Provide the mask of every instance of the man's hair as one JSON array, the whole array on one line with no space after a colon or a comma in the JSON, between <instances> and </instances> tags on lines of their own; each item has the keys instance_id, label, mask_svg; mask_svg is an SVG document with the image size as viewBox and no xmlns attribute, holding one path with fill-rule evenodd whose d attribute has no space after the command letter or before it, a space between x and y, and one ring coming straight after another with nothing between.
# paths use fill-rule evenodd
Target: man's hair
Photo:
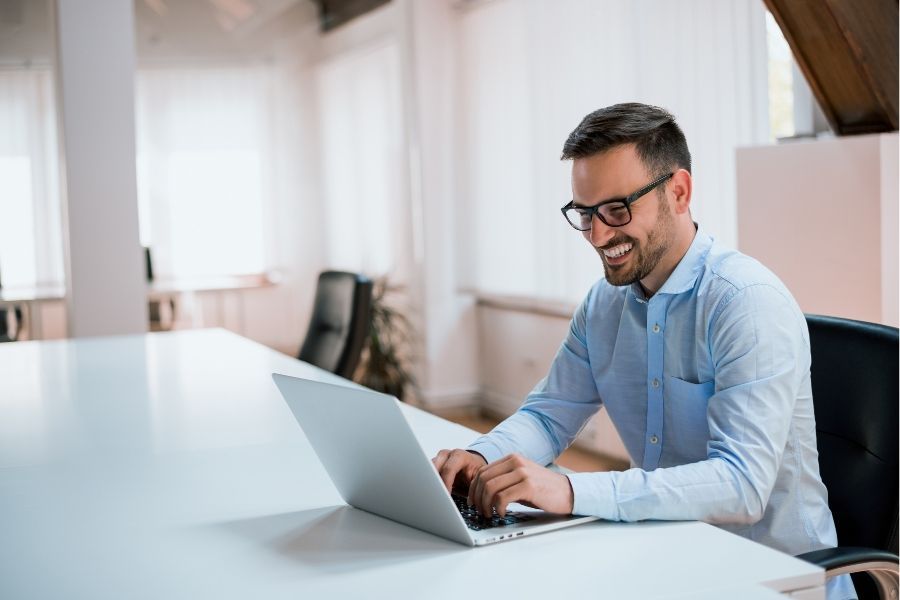
<instances>
[{"instance_id":1,"label":"man's hair","mask_svg":"<svg viewBox=\"0 0 900 600\"><path fill-rule=\"evenodd\" d=\"M587 115L569 136L564 145L561 160L586 158L625 144L635 144L637 155L652 176L656 176L674 168L682 168L691 172L691 158L685 137L672 114L662 108L638 103L622 103L597 110Z\"/></svg>"}]
</instances>

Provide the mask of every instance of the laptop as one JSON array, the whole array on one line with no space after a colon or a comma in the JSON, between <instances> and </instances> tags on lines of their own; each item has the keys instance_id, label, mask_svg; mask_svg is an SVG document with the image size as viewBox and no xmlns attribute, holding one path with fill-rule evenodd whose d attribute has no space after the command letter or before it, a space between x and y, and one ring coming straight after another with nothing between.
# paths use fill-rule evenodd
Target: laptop
<instances>
[{"instance_id":1,"label":"laptop","mask_svg":"<svg viewBox=\"0 0 900 600\"><path fill-rule=\"evenodd\" d=\"M506 517L482 517L467 506L465 498L449 494L433 465L420 445L395 398L360 387L351 387L301 379L274 373L273 379L341 496L351 506L465 545L478 546L513 540L597 520L593 517L551 514L515 503L510 505Z\"/></svg>"}]
</instances>

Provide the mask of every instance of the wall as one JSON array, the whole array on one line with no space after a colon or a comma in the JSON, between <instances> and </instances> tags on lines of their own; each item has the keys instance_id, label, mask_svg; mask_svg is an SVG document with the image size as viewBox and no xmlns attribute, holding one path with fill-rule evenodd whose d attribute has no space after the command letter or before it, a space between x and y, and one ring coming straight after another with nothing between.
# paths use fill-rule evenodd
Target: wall
<instances>
[{"instance_id":1,"label":"wall","mask_svg":"<svg viewBox=\"0 0 900 600\"><path fill-rule=\"evenodd\" d=\"M459 185L460 173L457 152L460 146L457 132L459 119L458 80L458 35L454 23L459 14L449 2L422 2L406 0L401 6L405 6L409 16L403 25L406 63L406 90L410 98L408 143L412 177L410 189L413 223L412 240L415 295L421 316L417 326L422 338L418 379L422 386L421 401L429 408L478 405L480 396L479 387L477 321L474 297L460 291L457 245L461 242L456 227L460 193Z\"/></svg>"},{"instance_id":2,"label":"wall","mask_svg":"<svg viewBox=\"0 0 900 600\"><path fill-rule=\"evenodd\" d=\"M788 286L805 312L844 317L898 326L897 254L898 250L897 187L898 174L897 133L796 142L741 149L737 152L737 180L739 248L772 269Z\"/></svg>"},{"instance_id":3,"label":"wall","mask_svg":"<svg viewBox=\"0 0 900 600\"><path fill-rule=\"evenodd\" d=\"M898 252L898 225L900 218L898 207L900 203L900 177L898 177L898 165L900 165L900 152L898 152L898 133L880 135L880 159L881 182L880 190L881 200L881 255L882 319L884 323L898 326L900 307L898 300L900 285L900 252Z\"/></svg>"}]
</instances>

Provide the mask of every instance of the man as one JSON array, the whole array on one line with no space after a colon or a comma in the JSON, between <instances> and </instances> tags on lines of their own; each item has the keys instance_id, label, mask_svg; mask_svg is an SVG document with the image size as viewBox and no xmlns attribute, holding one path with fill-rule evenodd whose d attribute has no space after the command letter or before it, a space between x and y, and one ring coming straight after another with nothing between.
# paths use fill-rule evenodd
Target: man
<instances>
[{"instance_id":1,"label":"man","mask_svg":"<svg viewBox=\"0 0 900 600\"><path fill-rule=\"evenodd\" d=\"M786 287L768 270L753 259L720 246L691 220L691 159L683 133L670 113L655 107L631 103L612 106L589 114L567 139L561 158L572 161L572 200L562 212L599 254L606 272L580 305L546 378L535 387L519 410L465 450L443 450L432 460L447 487L468 487L468 501L483 514L505 514L507 503L518 502L556 513L595 515L608 520L702 520L792 555L836 545L836 532L819 472L811 391L809 338L804 316ZM623 472L559 474L544 467L566 449L599 406L605 406L630 455L632 468ZM847 576L829 582L829 598L855 597Z\"/></svg>"}]
</instances>

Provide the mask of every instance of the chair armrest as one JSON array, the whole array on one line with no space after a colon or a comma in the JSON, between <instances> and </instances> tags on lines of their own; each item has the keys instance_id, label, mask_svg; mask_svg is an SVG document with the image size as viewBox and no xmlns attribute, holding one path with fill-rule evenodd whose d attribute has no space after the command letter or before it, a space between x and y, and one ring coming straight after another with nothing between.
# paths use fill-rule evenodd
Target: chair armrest
<instances>
[{"instance_id":1,"label":"chair armrest","mask_svg":"<svg viewBox=\"0 0 900 600\"><path fill-rule=\"evenodd\" d=\"M896 554L881 550L853 547L839 547L814 551L798 555L797 558L821 567L825 569L827 578L845 574L867 572L875 581L881 598L894 599L898 598L898 579L900 579L900 559Z\"/></svg>"}]
</instances>

